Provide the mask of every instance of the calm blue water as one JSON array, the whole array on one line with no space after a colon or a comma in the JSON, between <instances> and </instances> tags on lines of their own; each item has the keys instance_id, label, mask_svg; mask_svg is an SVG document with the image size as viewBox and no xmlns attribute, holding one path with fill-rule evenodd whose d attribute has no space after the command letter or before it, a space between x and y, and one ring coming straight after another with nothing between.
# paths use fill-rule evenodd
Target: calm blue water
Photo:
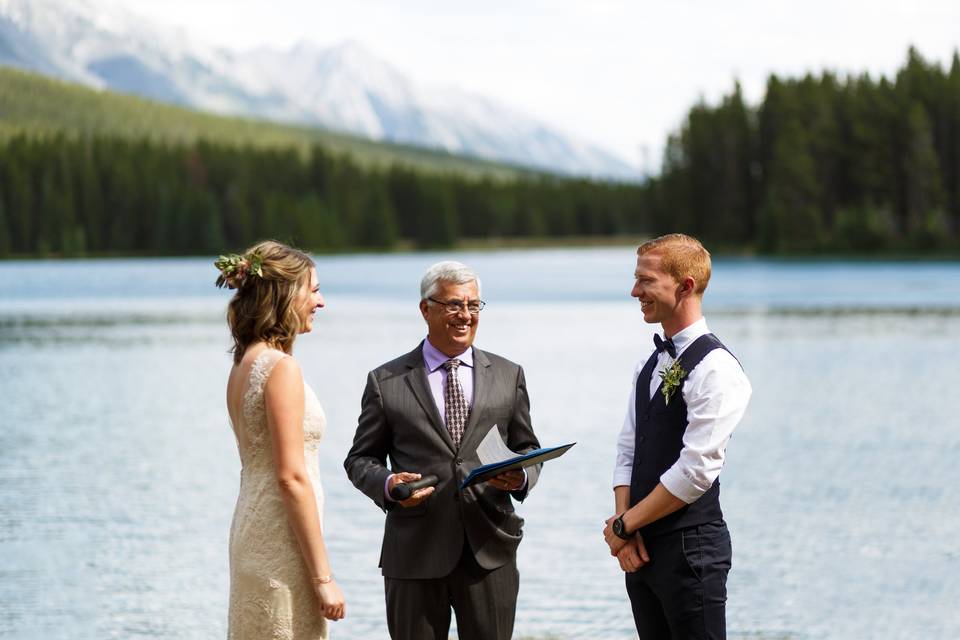
<instances>
[{"instance_id":1,"label":"calm blue water","mask_svg":"<svg viewBox=\"0 0 960 640\"><path fill-rule=\"evenodd\" d=\"M754 399L728 450L722 501L734 541L734 568L729 581L728 625L731 638L960 638L960 527L957 345L960 341L960 266L956 263L822 263L717 260L704 304L710 326L741 359L754 385ZM239 479L239 465L222 400L229 362L223 312L229 293L214 289L212 259L185 259L0 263L0 592L0 638L223 638L228 588L226 542ZM612 508L611 477L615 437L623 420L633 364L646 355L652 331L629 296L635 259L631 248L321 257L317 267L329 307L319 315L315 332L298 340L295 354L328 412L329 425L320 460L327 500L325 526L334 567L348 598L348 619L333 626L334 638L385 638L381 582L377 565L383 515L345 479L341 464L352 438L366 371L414 346L425 333L417 308L419 276L435 260L453 256L475 266L483 279L484 310L477 345L519 361L527 371L535 427L544 445L579 441L567 456L547 465L537 489L519 510L527 522L519 557L521 580L516 636L615 639L635 637L619 569L606 552L599 530Z\"/></svg>"}]
</instances>

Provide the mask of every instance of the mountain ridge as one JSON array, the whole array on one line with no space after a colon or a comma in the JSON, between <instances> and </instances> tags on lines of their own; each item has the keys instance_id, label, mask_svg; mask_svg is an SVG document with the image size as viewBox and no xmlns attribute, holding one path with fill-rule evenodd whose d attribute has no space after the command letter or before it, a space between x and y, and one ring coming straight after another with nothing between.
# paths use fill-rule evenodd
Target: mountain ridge
<instances>
[{"instance_id":1,"label":"mountain ridge","mask_svg":"<svg viewBox=\"0 0 960 640\"><path fill-rule=\"evenodd\" d=\"M399 144L420 146L558 173L622 180L639 180L639 171L596 145L577 140L492 99L450 88L435 90L425 88L354 40L325 48L302 40L284 51L262 47L240 53L201 44L180 30L153 25L125 9L110 10L99 0L0 0L0 63L80 83L221 114L266 119L289 124L315 126Z\"/></svg>"},{"instance_id":2,"label":"mountain ridge","mask_svg":"<svg viewBox=\"0 0 960 640\"><path fill-rule=\"evenodd\" d=\"M21 134L34 135L64 135L70 137L112 137L148 140L170 144L192 144L201 141L237 146L294 148L308 154L315 144L331 152L348 154L362 166L384 169L396 166L438 174L456 173L467 177L511 180L524 175L539 175L536 171L523 167L428 148L377 141L316 127L298 126L240 117L219 115L105 90L94 90L83 85L0 65L0 140Z\"/></svg>"}]
</instances>

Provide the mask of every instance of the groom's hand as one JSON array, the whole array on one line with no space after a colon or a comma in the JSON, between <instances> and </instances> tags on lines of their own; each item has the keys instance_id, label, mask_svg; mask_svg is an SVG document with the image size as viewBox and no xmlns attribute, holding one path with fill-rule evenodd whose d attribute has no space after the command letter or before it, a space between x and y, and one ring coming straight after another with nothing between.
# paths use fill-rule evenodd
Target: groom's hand
<instances>
[{"instance_id":1,"label":"groom's hand","mask_svg":"<svg viewBox=\"0 0 960 640\"><path fill-rule=\"evenodd\" d=\"M638 533L619 550L617 556L621 569L628 573L635 572L649 562L649 556L646 549L641 535Z\"/></svg>"},{"instance_id":2,"label":"groom's hand","mask_svg":"<svg viewBox=\"0 0 960 640\"><path fill-rule=\"evenodd\" d=\"M425 500L434 492L435 488L432 486L415 490L408 499L398 502L401 506L409 508L419 504ZM388 494L398 484L415 481L421 479L421 474L406 472L400 472L391 476L387 489Z\"/></svg>"},{"instance_id":3,"label":"groom's hand","mask_svg":"<svg viewBox=\"0 0 960 640\"><path fill-rule=\"evenodd\" d=\"M615 515L608 518L605 522L605 527L603 531L604 538L610 549L611 556L617 556L620 551L628 541L621 538L614 533L612 529L612 523L619 516Z\"/></svg>"}]
</instances>

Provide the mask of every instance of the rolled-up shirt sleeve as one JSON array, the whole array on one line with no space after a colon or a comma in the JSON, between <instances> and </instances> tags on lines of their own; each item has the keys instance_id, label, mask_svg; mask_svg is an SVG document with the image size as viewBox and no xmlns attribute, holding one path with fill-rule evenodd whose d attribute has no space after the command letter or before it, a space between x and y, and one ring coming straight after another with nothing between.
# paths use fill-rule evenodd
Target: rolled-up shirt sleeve
<instances>
[{"instance_id":1,"label":"rolled-up shirt sleeve","mask_svg":"<svg viewBox=\"0 0 960 640\"><path fill-rule=\"evenodd\" d=\"M613 478L613 487L631 485L635 443L636 419L636 388L641 366L637 365L634 370L629 398L629 402L621 431L618 437L616 461Z\"/></svg>"},{"instance_id":2,"label":"rolled-up shirt sleeve","mask_svg":"<svg viewBox=\"0 0 960 640\"><path fill-rule=\"evenodd\" d=\"M683 386L682 392L687 408L687 426L683 438L683 446L678 460L661 476L660 481L670 493L689 504L695 501L710 488L719 475L723 465L726 447L735 428L743 416L752 393L752 388L738 361L724 349L714 349L692 371Z\"/></svg>"}]
</instances>

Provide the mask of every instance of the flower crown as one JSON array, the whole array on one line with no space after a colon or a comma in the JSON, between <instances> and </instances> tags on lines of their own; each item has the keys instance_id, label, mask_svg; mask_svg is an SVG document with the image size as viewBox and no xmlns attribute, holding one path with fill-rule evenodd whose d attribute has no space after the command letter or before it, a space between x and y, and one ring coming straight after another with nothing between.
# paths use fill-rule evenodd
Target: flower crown
<instances>
[{"instance_id":1,"label":"flower crown","mask_svg":"<svg viewBox=\"0 0 960 640\"><path fill-rule=\"evenodd\" d=\"M255 251L245 255L231 254L226 256L222 255L214 262L214 266L221 272L215 283L218 288L226 287L230 289L239 289L248 279L253 274L263 279L262 266L262 256Z\"/></svg>"}]
</instances>

